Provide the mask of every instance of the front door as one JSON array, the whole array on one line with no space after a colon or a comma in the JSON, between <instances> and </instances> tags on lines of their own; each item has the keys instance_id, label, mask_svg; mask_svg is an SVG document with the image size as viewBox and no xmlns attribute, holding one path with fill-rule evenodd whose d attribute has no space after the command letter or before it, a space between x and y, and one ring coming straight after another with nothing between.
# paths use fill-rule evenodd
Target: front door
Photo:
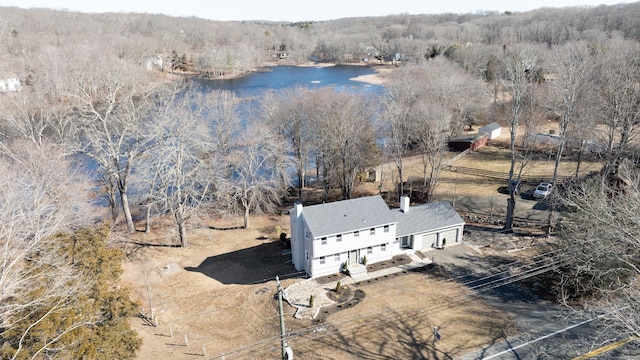
<instances>
[{"instance_id":1,"label":"front door","mask_svg":"<svg viewBox=\"0 0 640 360\"><path fill-rule=\"evenodd\" d=\"M413 235L409 236L403 236L401 239L401 247L404 248L412 248L413 246Z\"/></svg>"},{"instance_id":2,"label":"front door","mask_svg":"<svg viewBox=\"0 0 640 360\"><path fill-rule=\"evenodd\" d=\"M348 252L348 261L349 265L354 264L358 264L358 254L359 250L353 250Z\"/></svg>"}]
</instances>

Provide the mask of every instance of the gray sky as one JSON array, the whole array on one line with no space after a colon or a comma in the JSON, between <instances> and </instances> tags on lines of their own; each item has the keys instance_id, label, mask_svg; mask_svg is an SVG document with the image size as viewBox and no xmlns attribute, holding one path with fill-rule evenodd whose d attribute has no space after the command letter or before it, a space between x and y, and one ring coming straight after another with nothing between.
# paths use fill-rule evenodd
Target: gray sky
<instances>
[{"instance_id":1,"label":"gray sky","mask_svg":"<svg viewBox=\"0 0 640 360\"><path fill-rule=\"evenodd\" d=\"M0 0L0 6L17 6L25 8L37 7L87 12L125 12L158 13L174 16L193 16L215 20L257 20L288 21L325 20L349 17L380 16L405 13L415 14L462 13L475 13L480 10L502 12L507 11L518 12L544 7L561 7L609 5L633 2L626 0L537 0L533 1L491 0L478 1L472 0L442 0L438 1L418 0L318 0L310 1L302 0L134 0Z\"/></svg>"}]
</instances>

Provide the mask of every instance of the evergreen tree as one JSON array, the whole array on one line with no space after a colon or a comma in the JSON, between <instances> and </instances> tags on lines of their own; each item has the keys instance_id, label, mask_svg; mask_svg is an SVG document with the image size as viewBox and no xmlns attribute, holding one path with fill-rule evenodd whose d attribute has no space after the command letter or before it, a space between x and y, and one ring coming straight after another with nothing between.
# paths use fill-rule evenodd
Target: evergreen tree
<instances>
[{"instance_id":1,"label":"evergreen tree","mask_svg":"<svg viewBox=\"0 0 640 360\"><path fill-rule=\"evenodd\" d=\"M128 317L135 315L139 305L130 299L128 287L119 287L119 279L122 273L121 264L123 253L117 249L111 248L106 245L109 229L104 225L94 229L81 229L69 234L60 234L50 243L58 245L52 249L70 266L63 270L71 274L61 283L59 277L59 269L53 269L45 262L39 261L41 253L33 253L25 264L24 271L34 274L42 275L44 271L53 275L44 277L47 281L36 284L27 292L14 300L27 305L15 315L14 326L1 330L0 339L3 343L0 353L0 358L28 359L33 357L88 359L124 359L133 358L142 341L130 327ZM32 301L42 295L48 286L63 286L67 291L61 292L59 296L49 298L42 301Z\"/></svg>"}]
</instances>

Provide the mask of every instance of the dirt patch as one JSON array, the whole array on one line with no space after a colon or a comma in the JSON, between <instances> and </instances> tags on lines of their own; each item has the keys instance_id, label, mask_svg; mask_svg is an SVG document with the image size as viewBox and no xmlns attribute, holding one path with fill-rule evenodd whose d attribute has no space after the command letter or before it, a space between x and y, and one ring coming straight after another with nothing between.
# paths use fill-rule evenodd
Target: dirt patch
<instances>
[{"instance_id":1,"label":"dirt patch","mask_svg":"<svg viewBox=\"0 0 640 360\"><path fill-rule=\"evenodd\" d=\"M347 288L340 294L333 294L329 293L326 295L330 298L337 295L339 297L335 298L337 304L330 306L324 307L319 311L317 317L312 321L316 324L326 322L327 317L340 311L348 309L356 305L362 301L365 297L365 291L361 289L352 289L351 287L345 286Z\"/></svg>"},{"instance_id":2,"label":"dirt patch","mask_svg":"<svg viewBox=\"0 0 640 360\"><path fill-rule=\"evenodd\" d=\"M319 284L323 285L329 283L339 281L347 277L348 276L342 273L335 273L337 274L333 274L316 278L315 277L315 281Z\"/></svg>"},{"instance_id":3,"label":"dirt patch","mask_svg":"<svg viewBox=\"0 0 640 360\"><path fill-rule=\"evenodd\" d=\"M341 285L339 288L333 289L327 292L326 294L328 298L338 303L343 303L350 300L353 296L353 291L351 287L346 285Z\"/></svg>"},{"instance_id":4,"label":"dirt patch","mask_svg":"<svg viewBox=\"0 0 640 360\"><path fill-rule=\"evenodd\" d=\"M411 259L404 254L394 256L391 260L383 261L371 264L366 265L367 271L369 272L373 272L389 268L396 267L410 263Z\"/></svg>"}]
</instances>

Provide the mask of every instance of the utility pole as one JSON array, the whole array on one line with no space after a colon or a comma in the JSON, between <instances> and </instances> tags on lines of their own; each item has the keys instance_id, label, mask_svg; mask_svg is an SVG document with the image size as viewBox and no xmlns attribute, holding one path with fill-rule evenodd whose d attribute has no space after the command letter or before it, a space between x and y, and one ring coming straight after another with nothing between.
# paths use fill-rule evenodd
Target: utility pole
<instances>
[{"instance_id":1,"label":"utility pole","mask_svg":"<svg viewBox=\"0 0 640 360\"><path fill-rule=\"evenodd\" d=\"M277 289L278 297L278 306L280 322L280 329L281 355L281 359L286 359L287 355L286 351L285 332L285 326L283 310L282 295L282 288L278 276L276 276Z\"/></svg>"}]
</instances>

